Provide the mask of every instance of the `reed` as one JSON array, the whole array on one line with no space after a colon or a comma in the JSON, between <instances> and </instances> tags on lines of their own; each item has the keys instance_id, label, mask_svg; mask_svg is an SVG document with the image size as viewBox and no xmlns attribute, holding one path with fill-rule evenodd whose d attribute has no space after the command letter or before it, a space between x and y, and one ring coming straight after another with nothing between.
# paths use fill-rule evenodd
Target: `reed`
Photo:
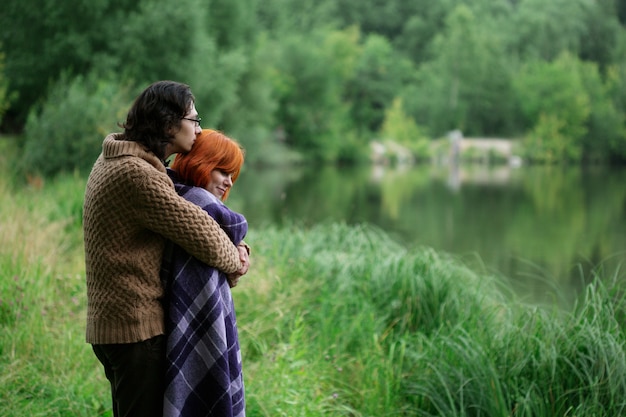
<instances>
[{"instance_id":1,"label":"reed","mask_svg":"<svg viewBox=\"0 0 626 417\"><path fill-rule=\"evenodd\" d=\"M253 415L267 415L288 403L284 393L309 394L282 415L324 415L375 416L557 416L620 415L624 413L626 392L623 323L625 307L620 277L596 276L572 311L527 305L502 289L503 279L476 274L453 257L424 248L408 251L388 240L384 233L366 226L358 227L334 224L305 230L295 226L289 229L263 231L262 236L255 234L252 242L262 259L275 259L278 265L273 268L282 295L285 287L299 288L289 304L292 315L276 312L273 316L275 343L265 342L266 364L256 363L247 385L255 400L250 406ZM247 314L249 295L256 290L252 279L237 296L241 322L254 321ZM303 412L301 405L318 404L318 414ZM272 386L276 379L282 380L281 386ZM242 338L247 340L245 324ZM311 372L318 378L311 382Z\"/></svg>"},{"instance_id":2,"label":"reed","mask_svg":"<svg viewBox=\"0 0 626 417\"><path fill-rule=\"evenodd\" d=\"M294 225L278 228L252 229L246 241L253 247L251 271L234 290L244 364L248 416L522 416L618 416L626 413L625 294L620 272L598 272L573 310L532 306L517 300L498 277L476 272L454 257L425 248L408 249L397 244L382 231L366 225L325 224L309 228ZM85 301L83 253L80 223L84 179L74 174L17 188L14 181L0 178L0 416L111 416L109 390L101 368L84 339Z\"/></svg>"}]
</instances>

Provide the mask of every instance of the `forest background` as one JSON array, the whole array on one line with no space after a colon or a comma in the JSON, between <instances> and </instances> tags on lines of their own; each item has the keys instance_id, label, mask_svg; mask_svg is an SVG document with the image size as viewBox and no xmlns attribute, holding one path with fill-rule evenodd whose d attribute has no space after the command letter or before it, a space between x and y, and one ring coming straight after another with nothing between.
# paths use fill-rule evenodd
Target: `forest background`
<instances>
[{"instance_id":1,"label":"forest background","mask_svg":"<svg viewBox=\"0 0 626 417\"><path fill-rule=\"evenodd\" d=\"M248 164L273 164L298 161L353 163L367 160L372 140L391 141L411 151L417 160L430 158L431 142L457 129L467 136L519 139L521 155L528 161L553 163L626 162L626 2L613 0L181 0L174 2L162 0L5 0L0 15L0 132L19 149L18 171L46 176L65 171L88 170L97 156L104 134L118 130L134 97L149 84L159 79L173 79L191 85L204 126L221 129L245 145Z\"/></svg>"}]
</instances>

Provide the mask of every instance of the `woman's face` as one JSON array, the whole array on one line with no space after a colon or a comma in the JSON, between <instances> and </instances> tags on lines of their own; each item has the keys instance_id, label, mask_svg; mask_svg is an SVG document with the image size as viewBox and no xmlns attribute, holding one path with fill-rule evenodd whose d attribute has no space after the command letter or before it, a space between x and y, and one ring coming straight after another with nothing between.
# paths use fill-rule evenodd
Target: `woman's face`
<instances>
[{"instance_id":1,"label":"woman's face","mask_svg":"<svg viewBox=\"0 0 626 417\"><path fill-rule=\"evenodd\" d=\"M201 130L198 113L193 103L190 109L181 121L180 129L174 134L174 137L168 145L166 149L166 158L175 153L185 153L190 151L196 139L196 136L201 133Z\"/></svg>"},{"instance_id":2,"label":"woman's face","mask_svg":"<svg viewBox=\"0 0 626 417\"><path fill-rule=\"evenodd\" d=\"M225 193L233 184L232 177L232 173L227 173L223 171L218 169L211 170L211 175L210 180L205 189L217 197L222 200Z\"/></svg>"}]
</instances>

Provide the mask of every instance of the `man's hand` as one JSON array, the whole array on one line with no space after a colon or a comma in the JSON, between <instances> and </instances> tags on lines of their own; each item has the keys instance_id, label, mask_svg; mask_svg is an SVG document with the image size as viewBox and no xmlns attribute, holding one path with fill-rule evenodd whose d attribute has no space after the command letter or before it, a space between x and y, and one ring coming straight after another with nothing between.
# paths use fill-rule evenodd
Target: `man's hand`
<instances>
[{"instance_id":1,"label":"man's hand","mask_svg":"<svg viewBox=\"0 0 626 417\"><path fill-rule=\"evenodd\" d=\"M236 247L239 251L241 264L241 268L237 272L229 274L227 278L231 288L235 287L238 283L240 278L247 273L250 266L250 263L248 250L245 246L241 245Z\"/></svg>"}]
</instances>

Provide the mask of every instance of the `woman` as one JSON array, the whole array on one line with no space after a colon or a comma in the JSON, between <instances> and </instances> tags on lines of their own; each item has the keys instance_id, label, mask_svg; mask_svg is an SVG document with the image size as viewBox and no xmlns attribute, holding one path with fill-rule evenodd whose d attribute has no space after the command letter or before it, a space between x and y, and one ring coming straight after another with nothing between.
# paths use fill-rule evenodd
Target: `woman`
<instances>
[{"instance_id":1,"label":"woman","mask_svg":"<svg viewBox=\"0 0 626 417\"><path fill-rule=\"evenodd\" d=\"M236 286L239 275L230 275L195 258L180 247L173 244L166 249L162 271L166 294L165 300L167 341L166 352L166 384L164 404L164 416L194 417L198 416L245 417L244 389L235 312L230 288ZM236 142L217 131L203 130L189 153L177 156L169 172L178 193L186 199L198 205L216 220L234 243L239 246L247 232L248 226L243 215L233 212L223 204L239 174L244 158L243 151Z\"/></svg>"},{"instance_id":2,"label":"woman","mask_svg":"<svg viewBox=\"0 0 626 417\"><path fill-rule=\"evenodd\" d=\"M123 132L110 134L104 140L101 153L90 173L85 192L83 219L86 271L87 309L86 341L92 345L110 383L114 416L152 417L161 415L164 384L165 330L162 300L164 292L160 278L160 269L166 240L171 239L202 261L230 273L244 273L247 268L241 261L242 254L215 221L196 205L178 196L166 171L164 160L174 153L189 152L200 130L198 114L189 86L171 81L159 81L146 88L137 98L128 113Z\"/></svg>"}]
</instances>

